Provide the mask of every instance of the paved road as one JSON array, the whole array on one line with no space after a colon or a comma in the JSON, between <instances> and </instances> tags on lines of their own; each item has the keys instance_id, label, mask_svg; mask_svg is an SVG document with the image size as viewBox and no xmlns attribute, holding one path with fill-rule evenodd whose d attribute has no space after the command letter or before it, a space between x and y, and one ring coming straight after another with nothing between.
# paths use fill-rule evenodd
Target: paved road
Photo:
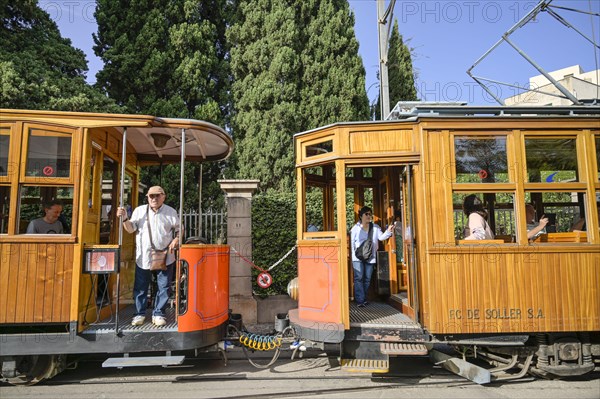
<instances>
[{"instance_id":1,"label":"paved road","mask_svg":"<svg viewBox=\"0 0 600 399\"><path fill-rule=\"evenodd\" d=\"M257 369L234 353L226 366L218 359L187 358L183 365L175 368L149 368L105 369L101 367L103 358L87 357L80 360L77 369L65 371L47 382L31 387L0 386L0 398L90 398L203 398L268 399L316 397L327 398L538 398L550 399L585 398L600 399L600 370L588 376L568 381L553 381L526 379L516 382L493 383L486 386L479 386L439 368L433 367L426 358L403 358L403 363L394 365L390 375L383 376L375 374L347 373L340 370L336 359L320 354L291 361L287 352L269 369ZM269 359L260 358L255 360L265 365Z\"/></svg>"}]
</instances>

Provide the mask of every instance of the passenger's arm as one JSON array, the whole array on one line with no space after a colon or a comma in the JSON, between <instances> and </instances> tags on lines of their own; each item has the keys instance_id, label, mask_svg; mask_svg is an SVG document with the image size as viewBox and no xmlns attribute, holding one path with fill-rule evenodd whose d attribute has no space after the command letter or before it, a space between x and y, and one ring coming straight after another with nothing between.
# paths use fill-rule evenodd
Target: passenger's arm
<instances>
[{"instance_id":1,"label":"passenger's arm","mask_svg":"<svg viewBox=\"0 0 600 399\"><path fill-rule=\"evenodd\" d=\"M549 220L544 216L542 216L537 226L534 228L528 231L527 236L528 239L530 240L534 238L544 229L547 224Z\"/></svg>"},{"instance_id":2,"label":"passenger's arm","mask_svg":"<svg viewBox=\"0 0 600 399\"><path fill-rule=\"evenodd\" d=\"M486 238L486 232L485 221L482 216L476 213L469 214L468 224L470 231L470 235L464 238L466 240L482 240Z\"/></svg>"}]
</instances>

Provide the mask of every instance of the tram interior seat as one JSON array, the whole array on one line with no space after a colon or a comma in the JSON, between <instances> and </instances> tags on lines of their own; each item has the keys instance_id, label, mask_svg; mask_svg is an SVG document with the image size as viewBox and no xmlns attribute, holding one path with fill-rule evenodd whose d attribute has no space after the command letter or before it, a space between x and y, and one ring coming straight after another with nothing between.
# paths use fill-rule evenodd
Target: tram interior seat
<instances>
[{"instance_id":1,"label":"tram interior seat","mask_svg":"<svg viewBox=\"0 0 600 399\"><path fill-rule=\"evenodd\" d=\"M208 244L208 240L206 238L199 236L193 236L186 239L185 244Z\"/></svg>"},{"instance_id":2,"label":"tram interior seat","mask_svg":"<svg viewBox=\"0 0 600 399\"><path fill-rule=\"evenodd\" d=\"M472 245L491 244L501 244L506 242L502 239L494 239L490 240L457 240L460 245Z\"/></svg>"},{"instance_id":3,"label":"tram interior seat","mask_svg":"<svg viewBox=\"0 0 600 399\"><path fill-rule=\"evenodd\" d=\"M558 243L565 242L572 242L576 243L587 242L587 233L583 231L572 231L574 232L569 232L549 233L540 235L538 242Z\"/></svg>"},{"instance_id":4,"label":"tram interior seat","mask_svg":"<svg viewBox=\"0 0 600 399\"><path fill-rule=\"evenodd\" d=\"M496 235L495 238L498 239L503 240L504 243L512 243L516 242L516 237L513 235Z\"/></svg>"}]
</instances>

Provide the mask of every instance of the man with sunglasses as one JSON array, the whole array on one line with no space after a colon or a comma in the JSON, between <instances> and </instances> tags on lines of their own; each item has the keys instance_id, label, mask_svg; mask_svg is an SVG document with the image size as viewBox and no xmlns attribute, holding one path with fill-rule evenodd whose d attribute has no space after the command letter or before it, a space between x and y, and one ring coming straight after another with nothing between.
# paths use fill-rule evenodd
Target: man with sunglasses
<instances>
[{"instance_id":1,"label":"man with sunglasses","mask_svg":"<svg viewBox=\"0 0 600 399\"><path fill-rule=\"evenodd\" d=\"M136 265L134 285L134 298L136 310L132 323L133 327L141 325L145 322L148 288L152 278L151 263L151 248L150 231L152 235L152 242L156 249L168 248L166 263L168 269L157 271L157 293L154 304L152 323L157 326L164 326L166 322L164 311L168 301L172 273L175 263L174 249L178 247L179 233L179 217L177 211L164 203L166 195L162 187L153 185L147 192L148 205L137 206L128 220L126 208L119 207L117 211L117 217L123 217L123 227L129 233L137 232L136 237Z\"/></svg>"}]
</instances>

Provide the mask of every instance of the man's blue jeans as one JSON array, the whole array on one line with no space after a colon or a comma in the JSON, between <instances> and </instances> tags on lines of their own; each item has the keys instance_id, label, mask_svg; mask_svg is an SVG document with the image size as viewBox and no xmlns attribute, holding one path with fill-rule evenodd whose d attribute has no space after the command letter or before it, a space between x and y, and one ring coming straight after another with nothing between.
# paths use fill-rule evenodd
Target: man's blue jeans
<instances>
[{"instance_id":1,"label":"man's blue jeans","mask_svg":"<svg viewBox=\"0 0 600 399\"><path fill-rule=\"evenodd\" d=\"M354 281L354 299L357 304L361 304L365 302L369 287L373 271L375 264L361 261L353 261Z\"/></svg>"},{"instance_id":2,"label":"man's blue jeans","mask_svg":"<svg viewBox=\"0 0 600 399\"><path fill-rule=\"evenodd\" d=\"M147 298L148 291L152 278L152 271L143 269L136 265L134 285L134 298L136 309L135 316L140 315L145 316L148 301ZM153 316L164 316L164 311L168 302L169 296L169 291L171 283L172 270L175 264L173 263L167 266L167 270L162 270L157 272L157 293L154 304Z\"/></svg>"}]
</instances>

